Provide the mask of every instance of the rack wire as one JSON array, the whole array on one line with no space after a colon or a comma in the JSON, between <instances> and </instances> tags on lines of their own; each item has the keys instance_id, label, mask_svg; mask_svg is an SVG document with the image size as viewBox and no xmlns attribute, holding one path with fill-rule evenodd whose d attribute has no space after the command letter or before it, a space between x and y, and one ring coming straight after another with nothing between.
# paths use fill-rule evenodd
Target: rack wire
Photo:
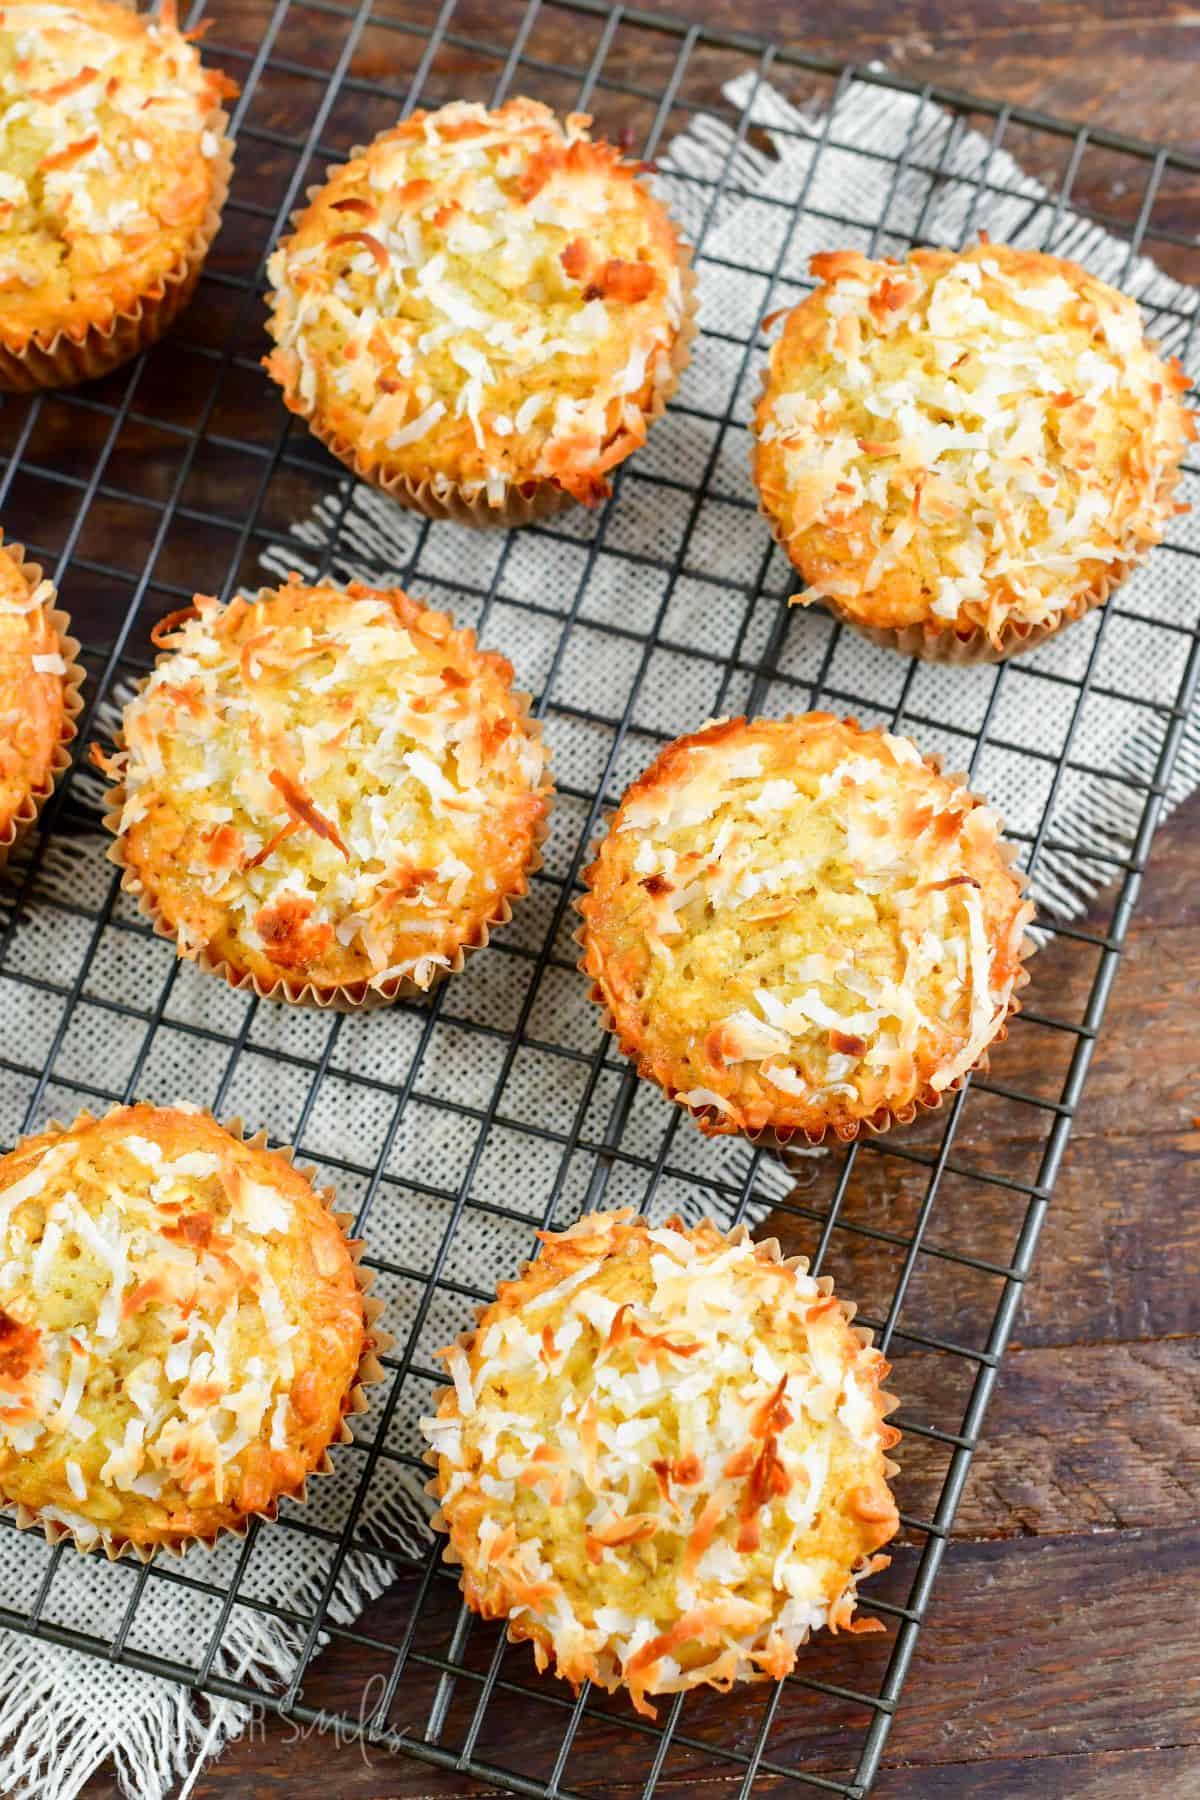
<instances>
[{"instance_id":1,"label":"rack wire","mask_svg":"<svg viewBox=\"0 0 1200 1800\"><path fill-rule=\"evenodd\" d=\"M8 1142L55 1114L148 1093L184 1058L195 1069L191 1096L229 1114L248 1064L269 1057L283 1096L269 1123L349 1192L367 1240L398 1183L430 1207L424 1254L367 1254L392 1302L388 1383L351 1452L349 1498L335 1526L298 1507L267 1529L323 1551L321 1580L300 1605L254 1589L255 1530L225 1565L96 1568L96 1619L63 1624L53 1602L69 1550L49 1552L28 1604L0 1606L0 1624L312 1724L320 1722L515 1793L564 1797L622 1782L649 1797L689 1770L754 1793L805 1790L864 1796L878 1769L1077 1108L1200 670L1196 623L1145 616L1121 596L1076 631L1082 655L1068 668L1001 665L970 732L949 722L900 660L889 700L844 686L840 628L785 608L790 583L727 459L739 452L761 339L706 318L697 353L728 360L729 402L706 410L683 392L672 408L694 422L701 453L683 472L635 458L600 515L535 527L536 538L560 541L571 575L561 609L521 593L512 537L473 572L438 559L443 526L415 525L405 566L378 571L446 602L504 648L504 620L535 620L547 636L534 710L550 732L571 726L592 758L560 772L559 831L524 917L471 967L504 966L518 998L503 1016L461 976L424 1005L402 1004L365 1028L404 1041L403 1075L380 1076L348 1052L354 1027L322 1018L279 1047L255 1002L229 996L217 1021L190 1008L188 971L160 958L131 982L129 957L159 950L93 853L95 822L79 770L59 791L26 858L11 869L0 924L0 999L28 1023L0 1051L0 1130ZM654 1724L586 1687L575 1699L461 1608L452 1572L371 1526L371 1493L390 1466L418 1466L419 1446L392 1429L437 1380L425 1344L432 1325L488 1297L488 1282L461 1273L455 1245L482 1220L508 1231L487 1281L532 1250L532 1231L620 1198L651 1208L677 1193L719 1201L730 1219L760 1214L761 1153L734 1177L656 1095L648 1099L595 1026L583 1037L562 995L577 978L566 934L579 873L602 810L669 732L645 718L640 696L662 656L706 677L710 711L831 705L949 744L974 775L991 752L1019 759L1043 798L1022 859L1072 858L1112 880L1083 923L1046 917L1046 965L1004 1056L923 1127L832 1153L773 1210L772 1225L863 1299L903 1392L902 1549L865 1602L889 1627L885 1639L813 1643L788 1681L731 1695L677 1697ZM925 239L889 216L901 177L919 172L937 194L960 126L975 124L1045 181L1046 242L1055 245L1067 210L1118 230L1184 280L1197 272L1184 192L1200 159L1038 113L593 0L422 4L403 0L254 0L216 5L206 54L238 79L238 167L224 228L193 305L166 344L98 385L7 404L0 419L0 518L51 571L85 641L89 698L79 748L104 724L112 697L150 665L149 627L198 588L223 595L261 583L264 555L313 552L293 526L323 502L321 573L337 566L354 486L287 417L261 373L263 263L291 210L326 164L414 105L528 92L564 110L586 109L650 160L689 122L716 120L730 133L721 170L689 177L701 192L698 271L731 269L707 233L720 207L742 192L741 152L762 146L754 102L768 82L811 102L811 156L801 192L785 202L775 250L754 270L763 312L802 285L785 271L796 222L819 220L831 246L849 234L873 254ZM866 220L823 208L822 159L839 152L830 109L857 83L947 106L956 125L931 163L915 138L855 152L889 171L883 207ZM1058 808L1067 778L1083 771L1137 797L1136 823L1086 843L1063 830ZM1097 696L1129 705L1150 748L1139 767L1092 767L1079 749L1081 721ZM297 1650L289 1679L265 1689L223 1654L237 1616L288 1627ZM1105 641L1123 622L1160 639L1172 689L1133 694L1106 678ZM189 1650L165 1654L139 1634L139 1615L160 1583L194 1595L206 1621ZM1040 679L1066 713L1056 742L1014 741L1002 726L1011 689ZM394 1585L365 1618L347 1625L335 1602L340 1575L360 1553L388 1564ZM333 1093L380 1121L366 1152L334 1154L319 1122ZM680 630L678 596L710 584L735 624L721 643ZM564 671L601 643L624 659L608 694L571 700ZM513 1180L481 1181L501 1139L550 1172L536 1206ZM714 516L755 547L741 579L714 578L704 566ZM1014 195L988 155L973 175L964 238ZM412 1150L444 1122L467 1128L468 1154L449 1174ZM570 1099L523 1118L513 1096L531 1059ZM642 614L592 604L613 566L657 595ZM435 1046L454 1039L474 1086L434 1080ZM1198 548L1178 538L1156 555L1178 557L1184 583ZM679 520L667 551L651 524L660 507ZM640 492L644 532L614 531ZM1185 359L1196 315L1173 319ZM988 1161L995 1138L1022 1148Z\"/></svg>"}]
</instances>

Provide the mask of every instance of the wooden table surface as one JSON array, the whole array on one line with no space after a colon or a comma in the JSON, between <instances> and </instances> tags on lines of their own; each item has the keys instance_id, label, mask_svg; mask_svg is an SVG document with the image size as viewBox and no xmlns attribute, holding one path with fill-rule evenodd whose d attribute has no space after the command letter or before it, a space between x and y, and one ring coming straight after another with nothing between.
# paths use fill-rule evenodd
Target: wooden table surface
<instances>
[{"instance_id":1,"label":"wooden table surface","mask_svg":"<svg viewBox=\"0 0 1200 1800\"><path fill-rule=\"evenodd\" d=\"M1195 798L1160 833L1094 1065L1023 1306L875 1789L879 1800L1131 1800L1194 1800L1200 1793L1200 1432L1200 1215L1195 1174L1200 1131L1195 1000L1200 957L1200 798ZM693 22L772 32L791 43L1110 126L1200 149L1197 73L1200 15L1181 0L974 0L843 0L827 7L762 0L658 0L658 9ZM192 1790L197 1800L239 1794L467 1799L495 1791L373 1748L366 1759L355 1749L269 1719L207 1768ZM693 1763L667 1778L659 1791L692 1800L733 1793L733 1781ZM344 1702L364 1673L346 1658L305 1685L313 1704ZM860 1203L883 1219L904 1203L903 1181L882 1157ZM609 1765L570 1779L598 1796L634 1794L622 1772L619 1716ZM1200 177L1171 184L1170 221L1184 233L1200 231ZM397 1642L407 1595L392 1594L370 1608L366 1626ZM1139 195L1118 181L1079 197L1132 219ZM919 1357L905 1359L906 1393L923 1380ZM91 1800L117 1792L104 1773L88 1784ZM1055 946L1045 952L1038 978L1053 987ZM517 1742L531 1726L518 1709L507 1725ZM579 57L562 20L564 61ZM986 1256L986 1229L980 1224L971 1247Z\"/></svg>"}]
</instances>

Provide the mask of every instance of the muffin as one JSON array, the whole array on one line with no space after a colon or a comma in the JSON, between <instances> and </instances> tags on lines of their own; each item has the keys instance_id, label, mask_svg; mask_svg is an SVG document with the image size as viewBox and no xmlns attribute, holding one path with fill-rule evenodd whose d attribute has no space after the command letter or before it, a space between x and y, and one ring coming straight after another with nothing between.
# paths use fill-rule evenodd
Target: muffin
<instances>
[{"instance_id":1,"label":"muffin","mask_svg":"<svg viewBox=\"0 0 1200 1800\"><path fill-rule=\"evenodd\" d=\"M474 635L395 589L304 587L295 576L284 587L222 605L207 596L161 623L156 641L168 650L125 712L119 753L96 760L118 782L107 821L118 839L110 854L157 927L187 956L261 996L347 1008L426 990L510 916L510 903L525 892L544 831L550 788L541 738L504 658L477 650Z\"/></svg>"},{"instance_id":2,"label":"muffin","mask_svg":"<svg viewBox=\"0 0 1200 1800\"><path fill-rule=\"evenodd\" d=\"M0 865L18 838L32 822L70 761L67 747L74 738L81 703L82 668L74 661L80 645L69 634L69 618L57 606L57 592L36 564L26 563L21 544L4 545L0 533Z\"/></svg>"},{"instance_id":3,"label":"muffin","mask_svg":"<svg viewBox=\"0 0 1200 1800\"><path fill-rule=\"evenodd\" d=\"M819 712L780 720L718 720L668 746L626 793L585 879L581 963L624 1053L709 1133L767 1134L779 1143L879 1131L941 1103L1002 1035L1025 980L1023 932L1032 916L994 812L906 739Z\"/></svg>"},{"instance_id":4,"label":"muffin","mask_svg":"<svg viewBox=\"0 0 1200 1800\"><path fill-rule=\"evenodd\" d=\"M754 1244L743 1227L725 1237L709 1221L689 1230L676 1218L655 1230L628 1210L591 1214L562 1234L544 1233L544 1253L480 1311L477 1327L444 1352L454 1386L440 1394L436 1417L422 1421L438 1472L431 1484L467 1604L487 1618L507 1618L509 1638L532 1640L539 1669L628 1691L636 1710L654 1717L650 1696L786 1675L813 1629L882 1630L874 1619L854 1620L857 1581L889 1562L875 1553L899 1528L886 1451L899 1439L884 1417L897 1402L879 1389L888 1367L824 1280L811 1277L803 1260L781 1261L776 1243Z\"/></svg>"},{"instance_id":5,"label":"muffin","mask_svg":"<svg viewBox=\"0 0 1200 1800\"><path fill-rule=\"evenodd\" d=\"M516 98L493 112L466 102L412 115L330 174L269 261L272 312L268 328L277 346L265 363L291 408L354 473L424 514L475 524L518 525L578 501L593 505L609 494L608 472L638 447L675 386L693 333L687 254L668 215L612 146L588 138L586 115L571 115L564 126L541 104Z\"/></svg>"},{"instance_id":6,"label":"muffin","mask_svg":"<svg viewBox=\"0 0 1200 1800\"><path fill-rule=\"evenodd\" d=\"M302 1499L308 1475L329 1470L328 1446L351 1440L344 1415L366 1409L359 1381L381 1374L373 1356L375 1304L365 1300L352 1246L323 1194L282 1153L245 1141L196 1108L135 1105L48 1129L0 1160L0 1375L6 1394L0 1417L0 1500L17 1508L19 1525L40 1525L52 1542L69 1535L79 1548L148 1554L244 1529L251 1515L274 1516L282 1494Z\"/></svg>"},{"instance_id":7,"label":"muffin","mask_svg":"<svg viewBox=\"0 0 1200 1800\"><path fill-rule=\"evenodd\" d=\"M824 253L811 260L817 290L791 312L773 349L755 423L754 473L764 512L807 587L796 601L822 600L835 615L880 644L939 661L995 661L1030 648L1099 604L1165 532L1182 454L1195 426L1179 399L1188 382L1176 362L1166 366L1144 337L1137 304L1069 261L984 242L963 253L917 249L903 264L870 261L855 251Z\"/></svg>"},{"instance_id":8,"label":"muffin","mask_svg":"<svg viewBox=\"0 0 1200 1800\"><path fill-rule=\"evenodd\" d=\"M151 19L114 0L37 0L37 4L5 4L0 20L0 389L19 391L67 385L102 375L157 340L188 301L219 223L233 160L220 102L237 90L223 75L204 69L195 48L177 29L174 0Z\"/></svg>"}]
</instances>

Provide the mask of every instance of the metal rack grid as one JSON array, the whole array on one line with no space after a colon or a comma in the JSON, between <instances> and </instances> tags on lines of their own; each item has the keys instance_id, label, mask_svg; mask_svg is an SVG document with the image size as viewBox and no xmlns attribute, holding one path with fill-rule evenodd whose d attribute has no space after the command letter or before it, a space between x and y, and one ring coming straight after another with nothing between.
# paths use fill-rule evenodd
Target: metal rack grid
<instances>
[{"instance_id":1,"label":"metal rack grid","mask_svg":"<svg viewBox=\"0 0 1200 1800\"><path fill-rule=\"evenodd\" d=\"M388 1367L389 1387L355 1445L353 1495L337 1532L292 1509L272 1529L325 1544L329 1561L317 1601L300 1610L246 1588L254 1530L227 1580L159 1564L117 1568L124 1587L111 1630L57 1624L51 1597L66 1551L53 1551L27 1607L0 1607L0 1623L233 1699L265 1703L304 1724L328 1719L322 1672L351 1657L359 1685L333 1709L341 1730L525 1794L569 1796L620 1746L627 1780L659 1793L685 1765L738 1782L741 1795L796 1787L859 1796L874 1780L1075 1114L1200 669L1197 629L1144 618L1120 596L1095 621L1086 658L1073 674L1000 666L975 729L965 734L913 701L917 665L907 666L888 706L838 685L839 629L787 610L788 583L748 494L721 487L722 454L744 428L744 395L761 343L707 322L696 355L728 353L735 368L728 406L716 413L676 402L709 436L696 480L631 464L599 517L537 528L578 554L565 610L507 592L508 540L482 581L454 574L451 603L489 638L507 608L543 618L552 639L534 707L549 729L570 721L600 744L592 779L559 778L561 838L527 905L534 929L503 934L486 958L509 958L524 990L514 1016L500 1023L460 1001L466 977L370 1023L375 1033L412 1027L407 1072L395 1083L341 1060L342 1020L322 1020L308 1048L278 1056L302 1099L278 1133L350 1187L367 1241L408 1117L470 1119L474 1145L457 1179L406 1178L432 1209L427 1263L365 1259L411 1296ZM1040 822L1022 843L1026 867L1052 852L1105 868L1115 884L1084 924L1045 918L1060 981L1053 998L1037 981L1013 1035L1040 1033L1045 1078L1010 1086L1002 1057L923 1129L835 1151L811 1189L795 1189L772 1218L825 1268L846 1248L878 1282L866 1315L889 1355L937 1359L927 1416L905 1405L901 1457L937 1468L921 1511L904 1510L905 1548L864 1599L889 1636L850 1647L814 1642L787 1682L730 1696L679 1696L653 1725L587 1688L575 1700L459 1607L455 1582L433 1553L416 1561L366 1526L371 1485L386 1462L414 1464L419 1444L394 1445L388 1429L405 1384L437 1382L422 1345L431 1307L447 1298L464 1312L489 1289L452 1273L455 1238L476 1215L508 1223L524 1238L589 1206L631 1193L648 1207L679 1185L723 1199L735 1219L756 1203L762 1153L732 1182L663 1103L653 1153L626 1146L637 1085L608 1042L557 1039L544 985L576 979L563 928L601 808L665 737L635 711L652 660L665 652L712 671L712 711L835 704L921 735L948 731L973 774L990 749L1023 758L1045 784ZM335 509L321 570L334 566L353 486L287 418L258 370L264 257L306 185L359 139L416 104L530 91L563 109L586 108L649 159L688 121L707 114L733 130L733 151L706 189L704 227L738 186L737 150L757 140L750 104L766 81L809 96L820 124L803 192L762 280L764 313L781 290L790 230L803 214L824 221L830 245L853 229L871 252L922 239L888 219L902 171L944 180L945 159L923 166L912 141L860 153L891 169L885 207L869 222L820 209L820 159L836 149L828 108L854 81L921 94L1019 150L1050 187L1048 242L1076 197L1092 158L1136 174L1136 207L1121 221L1131 260L1147 246L1187 277L1190 236L1157 216L1200 159L1039 115L590 0L422 7L391 0L258 0L216 6L208 54L238 79L239 168L224 228L193 307L164 346L91 388L8 404L0 420L0 517L49 567L83 635L90 678L80 752L103 721L106 697L149 666L148 628L198 587L225 595L260 581L263 552L289 546L289 524L322 495ZM163 1037L189 1045L213 1110L229 1112L243 1063L261 1052L258 1004L237 1001L219 1026L189 1020L173 962L155 988L121 993L99 977L114 940L147 938L108 874L72 893L44 878L58 846L93 842L94 818L75 778L59 791L25 860L12 869L0 927L0 985L28 1007L36 1054L14 1037L0 1053L8 1141L46 1116L145 1093ZM1117 694L1156 734L1148 770L1091 770L1141 797L1136 830L1088 845L1056 835L1056 806L1090 698ZM690 557L708 508L720 504L762 548L754 574L723 585L738 627L723 650L674 636L672 599L680 582L707 579ZM235 1607L291 1625L301 1645L290 1681L269 1691L224 1666L221 1645ZM1130 695L1100 678L1105 639L1121 618L1157 632L1181 664L1173 697ZM491 1139L506 1132L548 1148L556 1167L544 1204L479 1197L473 1186ZM138 1607L159 1582L211 1601L211 1628L186 1659L138 1646ZM334 1078L386 1111L374 1155L338 1158L317 1141L316 1112ZM1067 690L1067 726L1056 749L1008 740L998 727L1008 689L1035 677ZM563 664L589 632L630 648L627 684L604 705L577 705L560 694ZM576 1098L563 1125L514 1118L507 1088L527 1052L573 1074ZM386 1605L352 1627L337 1623L329 1606L343 1561L361 1550L390 1560L396 1584ZM427 1091L421 1073L441 1029L456 1030L492 1072L479 1104ZM661 595L647 620L596 619L587 602L602 558L657 576ZM607 537L632 483L684 509L673 551ZM1005 1252L982 1255L934 1225L955 1182L979 1205L1004 1207ZM991 1122L1023 1109L1028 1167L982 1167L961 1122L974 1106ZM882 1225L854 1205L865 1167L884 1159L916 1185ZM441 526L420 526L407 565L377 571L426 593ZM70 1048L85 1013L131 1048L81 1067ZM964 235L1008 192L985 161L977 173ZM50 919L63 953L58 967L21 959L37 919ZM930 1270L956 1283L949 1327L922 1298ZM787 661L789 635L813 634L813 662L800 674ZM721 84L748 73L750 97L731 108ZM516 1699L523 1731L488 1745Z\"/></svg>"}]
</instances>

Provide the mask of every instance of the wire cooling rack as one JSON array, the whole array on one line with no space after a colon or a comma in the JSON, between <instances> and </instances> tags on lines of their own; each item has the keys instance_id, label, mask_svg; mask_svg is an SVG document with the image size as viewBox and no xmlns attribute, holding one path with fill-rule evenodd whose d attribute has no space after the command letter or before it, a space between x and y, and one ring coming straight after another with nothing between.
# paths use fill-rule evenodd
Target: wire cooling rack
<instances>
[{"instance_id":1,"label":"wire cooling rack","mask_svg":"<svg viewBox=\"0 0 1200 1800\"><path fill-rule=\"evenodd\" d=\"M246 1090L259 1095L251 1122L300 1147L355 1206L397 1337L385 1388L339 1463L349 1485L334 1518L300 1507L212 1567L94 1565L95 1607L66 1623L55 1602L74 1552L50 1552L27 1604L0 1607L0 1623L235 1699L388 1743L451 1772L449 1794L472 1777L526 1794L664 1793L683 1778L737 1791L866 1793L877 1769L1063 1155L1198 675L1194 625L1144 617L1122 597L1073 631L1079 655L1063 669L1013 663L990 673L971 730L946 719L914 666L889 660L890 693L847 691L839 629L781 604L791 584L755 513L744 473L746 398L756 381L761 339L708 318L696 355L730 372L725 405L700 405L686 383L671 412L691 432L692 462L634 458L606 510L552 522L534 535L562 547L563 595L558 608L523 596L513 538L446 559L444 527L413 523L405 559L374 570L448 606L503 649L522 626L541 634L535 709L559 748L557 824L546 867L513 926L432 1000L350 1024L304 1015L302 1024L222 991L218 1009L122 901L99 849L83 771L59 792L25 861L11 871L0 929L0 1003L16 1021L0 1052L0 1131L5 1139L86 1105L185 1092L228 1116ZM764 1163L754 1155L737 1175L668 1105L638 1088L587 1010L569 941L570 905L600 811L671 731L642 704L646 692L697 696L677 730L717 711L835 706L941 744L982 782L991 754L1017 760L1040 804L1021 845L1029 868L1053 854L1113 882L1082 924L1049 917L1030 1002L993 1068L919 1129L814 1158L771 1222L857 1297L898 1367L904 1534L892 1568L865 1597L887 1636L814 1641L786 1683L665 1703L654 1725L604 1695L535 1677L528 1654L460 1609L453 1573L371 1523L371 1497L391 1469L418 1467L412 1421L437 1379L428 1353L532 1246L535 1226L567 1223L586 1204L719 1204L731 1220L758 1206ZM415 104L529 92L563 110L586 109L648 159L706 117L733 133L720 170L688 174L701 198L698 272L752 280L756 319L804 283L784 274L798 225L878 253L922 238L926 212L904 229L889 215L902 177L921 174L935 197L960 127L980 129L1043 181L1048 242L1069 209L1105 221L1184 281L1197 271L1180 214L1200 161L1119 136L928 87L955 119L943 155L927 164L915 139L857 153L887 176L882 207L865 219L827 209L821 170L840 149L823 117L856 84L917 93L905 83L593 0L423 6L419 0L229 0L216 6L207 54L239 80L237 172L222 234L191 309L166 344L99 385L5 405L0 421L0 518L51 570L85 643L88 707L79 747L107 723L109 699L150 665L149 627L195 592L258 586L272 553L337 570L353 485L287 417L261 371L263 262L291 209L323 168ZM744 179L744 151L764 149L752 99L767 82L812 104L811 159L801 193L763 235L763 261L731 268L706 231ZM289 1626L298 1649L289 1679L264 1694L224 1652L237 1620ZM1135 798L1135 820L1086 842L1059 829L1063 793L1081 771ZM1081 748L1089 705L1120 692L1144 745L1141 769L1089 766ZM253 1582L255 1542L279 1534L324 1560L302 1603ZM1106 678L1105 639L1128 625L1150 634L1170 687L1142 694ZM393 1587L352 1626L332 1603L346 1565L363 1550L390 1567ZM160 1583L188 1592L198 1622L191 1642L166 1654L139 1626ZM383 1255L376 1233L397 1191L426 1206L424 1241ZM1013 197L989 153L973 175L964 237ZM1006 736L1006 704L1032 680L1045 684L1046 734ZM712 545L733 536L748 549L741 573L713 575ZM1196 547L1167 547L1186 589ZM322 506L323 548L295 531ZM572 686L572 670L604 668L600 686Z\"/></svg>"}]
</instances>

